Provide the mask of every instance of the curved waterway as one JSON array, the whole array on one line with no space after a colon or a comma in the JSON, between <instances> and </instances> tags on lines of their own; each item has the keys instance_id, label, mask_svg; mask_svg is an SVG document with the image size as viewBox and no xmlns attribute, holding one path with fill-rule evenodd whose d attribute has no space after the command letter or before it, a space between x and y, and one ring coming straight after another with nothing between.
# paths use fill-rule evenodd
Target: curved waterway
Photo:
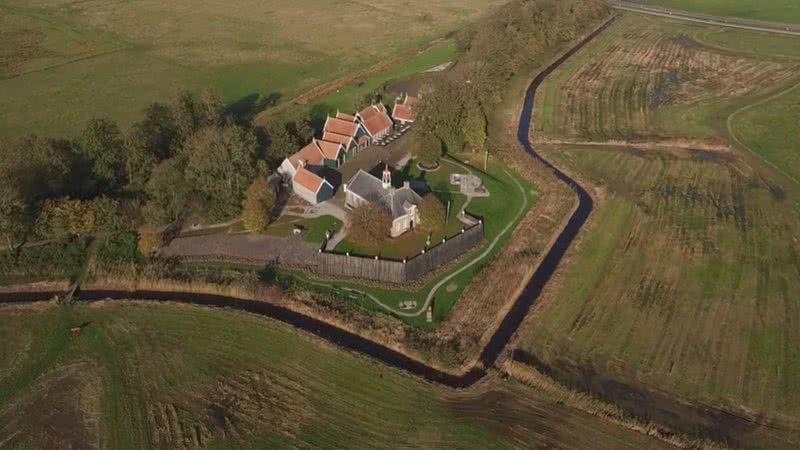
<instances>
[{"instance_id":1,"label":"curved waterway","mask_svg":"<svg viewBox=\"0 0 800 450\"><path fill-rule=\"evenodd\" d=\"M523 291L505 317L480 355L479 364L462 375L455 375L444 372L408 357L383 345L324 322L282 307L260 301L235 298L220 295L142 290L133 291L115 290L80 290L79 295L80 301L119 300L135 300L159 302L170 302L235 309L269 317L310 333L341 347L367 355L388 365L406 371L429 381L455 388L465 388L473 385L486 375L486 368L493 366L520 326L530 309L539 298L544 287L551 278L565 254L593 210L593 200L586 190L574 180L536 152L529 139L537 90L547 77L573 55L612 24L616 18L612 18L572 48L538 75L528 88L518 125L518 140L530 156L547 166L556 176L576 193L579 203L577 208ZM62 294L58 292L20 292L16 293L0 293L0 303L19 303L32 302Z\"/></svg>"}]
</instances>

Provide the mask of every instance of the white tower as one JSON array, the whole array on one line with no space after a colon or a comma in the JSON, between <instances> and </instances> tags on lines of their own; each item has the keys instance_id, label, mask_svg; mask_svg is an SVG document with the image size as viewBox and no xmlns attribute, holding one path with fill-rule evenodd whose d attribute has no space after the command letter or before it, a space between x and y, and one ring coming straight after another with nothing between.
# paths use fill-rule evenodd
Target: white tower
<instances>
[{"instance_id":1,"label":"white tower","mask_svg":"<svg viewBox=\"0 0 800 450\"><path fill-rule=\"evenodd\" d=\"M391 172L387 164L383 172L382 182L382 186L384 189L388 189L392 187L391 178Z\"/></svg>"}]
</instances>

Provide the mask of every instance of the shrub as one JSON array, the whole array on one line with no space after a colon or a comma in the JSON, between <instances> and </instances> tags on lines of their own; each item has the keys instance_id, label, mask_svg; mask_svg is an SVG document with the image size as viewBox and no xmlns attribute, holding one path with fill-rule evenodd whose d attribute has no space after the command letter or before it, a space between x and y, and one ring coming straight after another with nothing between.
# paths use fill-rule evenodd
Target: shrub
<instances>
[{"instance_id":1,"label":"shrub","mask_svg":"<svg viewBox=\"0 0 800 450\"><path fill-rule=\"evenodd\" d=\"M104 263L116 264L117 263L140 263L143 255L139 252L137 234L129 232L110 235L99 242L95 253L98 261Z\"/></svg>"},{"instance_id":2,"label":"shrub","mask_svg":"<svg viewBox=\"0 0 800 450\"><path fill-rule=\"evenodd\" d=\"M275 196L273 190L268 181L265 177L259 176L251 185L247 190L245 194L245 199L243 203L243 219L245 228L252 233L259 233L264 231L269 223L270 215L275 203Z\"/></svg>"},{"instance_id":3,"label":"shrub","mask_svg":"<svg viewBox=\"0 0 800 450\"><path fill-rule=\"evenodd\" d=\"M418 205L420 217L419 229L426 233L434 233L443 230L446 225L446 209L440 200L434 194L427 194Z\"/></svg>"},{"instance_id":4,"label":"shrub","mask_svg":"<svg viewBox=\"0 0 800 450\"><path fill-rule=\"evenodd\" d=\"M24 247L17 252L0 251L0 275L7 276L23 276L66 277L79 272L85 262L87 253L86 248L86 241L81 239L51 243L43 245Z\"/></svg>"},{"instance_id":5,"label":"shrub","mask_svg":"<svg viewBox=\"0 0 800 450\"><path fill-rule=\"evenodd\" d=\"M442 155L442 142L435 135L428 133L419 133L414 136L414 144L413 153L418 162L428 167L435 166L439 163Z\"/></svg>"},{"instance_id":6,"label":"shrub","mask_svg":"<svg viewBox=\"0 0 800 450\"><path fill-rule=\"evenodd\" d=\"M138 248L141 254L147 256L152 256L160 249L164 241L164 237L162 232L156 225L146 224L139 229L139 235Z\"/></svg>"}]
</instances>

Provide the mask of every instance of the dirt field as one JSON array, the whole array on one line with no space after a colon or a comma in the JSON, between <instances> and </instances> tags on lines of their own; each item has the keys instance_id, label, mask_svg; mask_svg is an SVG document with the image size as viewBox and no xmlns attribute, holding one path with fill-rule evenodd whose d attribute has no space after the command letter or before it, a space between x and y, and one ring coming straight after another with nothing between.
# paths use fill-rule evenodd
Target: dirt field
<instances>
[{"instance_id":1,"label":"dirt field","mask_svg":"<svg viewBox=\"0 0 800 450\"><path fill-rule=\"evenodd\" d=\"M37 327L30 347L5 347L22 355L21 363L10 373L0 377L0 393L7 393L0 402L0 446L43 448L241 448L495 448L542 447L619 449L624 448L664 448L658 441L559 404L554 398L513 383L494 380L471 392L453 393L415 380L377 364L297 334L290 328L242 314L168 305L100 304L89 306L0 309L0 329L15 330L20 323ZM80 336L70 336L68 327L87 322ZM29 373L23 384L15 384L15 373ZM79 386L91 386L100 391L89 397ZM102 411L100 425L89 420ZM88 362L80 366L69 366L74 359Z\"/></svg>"},{"instance_id":2,"label":"dirt field","mask_svg":"<svg viewBox=\"0 0 800 450\"><path fill-rule=\"evenodd\" d=\"M537 105L543 111L536 125L542 137L579 138L589 140L612 140L647 141L674 138L684 138L717 140L717 133L711 120L718 109L720 100L745 96L764 88L782 84L797 75L799 65L793 61L744 55L706 45L696 39L704 28L667 22L658 19L628 15L597 40L577 55L575 62L553 75Z\"/></svg>"}]
</instances>

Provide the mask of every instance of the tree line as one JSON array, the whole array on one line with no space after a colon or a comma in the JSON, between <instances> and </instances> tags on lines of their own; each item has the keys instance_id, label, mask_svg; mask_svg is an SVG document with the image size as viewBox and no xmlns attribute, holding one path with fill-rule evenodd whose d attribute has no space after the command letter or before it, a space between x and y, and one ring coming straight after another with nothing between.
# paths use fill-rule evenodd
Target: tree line
<instances>
[{"instance_id":1,"label":"tree line","mask_svg":"<svg viewBox=\"0 0 800 450\"><path fill-rule=\"evenodd\" d=\"M600 19L608 14L608 8L604 0L512 0L478 22L457 33L455 40L462 55L455 66L442 77L437 78L423 91L417 119L415 151L419 160L427 164L436 163L443 153L466 151L487 152L488 113L496 107L512 79L519 74L530 72L536 62L542 62L548 51L583 34Z\"/></svg>"},{"instance_id":2,"label":"tree line","mask_svg":"<svg viewBox=\"0 0 800 450\"><path fill-rule=\"evenodd\" d=\"M0 235L11 250L27 241L62 238L69 235L110 234L133 231L144 223L155 229L185 219L215 222L237 217L242 211L246 190L256 183L261 188L252 190L262 200L249 202L263 209L271 199L264 197L263 178L285 158L313 136L314 131L305 119L283 122L276 121L263 128L239 120L229 112L221 96L208 92L198 95L186 91L170 103L154 103L147 107L141 119L126 130L108 118L94 118L72 139L29 136L13 144L0 145L0 152L5 156L0 161Z\"/></svg>"}]
</instances>

